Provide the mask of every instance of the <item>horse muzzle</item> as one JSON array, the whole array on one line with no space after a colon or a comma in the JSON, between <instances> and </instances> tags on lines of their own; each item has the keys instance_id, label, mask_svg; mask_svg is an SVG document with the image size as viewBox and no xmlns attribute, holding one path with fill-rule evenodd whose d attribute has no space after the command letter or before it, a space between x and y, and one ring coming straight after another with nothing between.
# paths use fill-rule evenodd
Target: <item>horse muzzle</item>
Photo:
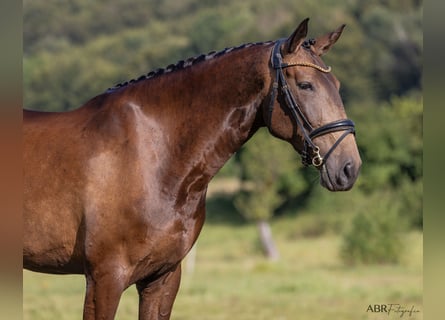
<instances>
[{"instance_id":1,"label":"horse muzzle","mask_svg":"<svg viewBox=\"0 0 445 320\"><path fill-rule=\"evenodd\" d=\"M358 177L360 171L361 165L361 160L355 160L349 159L338 166L330 166L329 162L325 163L320 169L320 184L324 187L331 191L347 191L351 189L356 181Z\"/></svg>"}]
</instances>

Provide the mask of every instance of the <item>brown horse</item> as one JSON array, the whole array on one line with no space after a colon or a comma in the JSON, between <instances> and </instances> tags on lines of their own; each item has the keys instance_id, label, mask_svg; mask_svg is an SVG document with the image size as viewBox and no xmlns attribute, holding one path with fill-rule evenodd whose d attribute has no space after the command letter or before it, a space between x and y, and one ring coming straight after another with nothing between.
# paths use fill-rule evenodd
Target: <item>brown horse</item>
<instances>
[{"instance_id":1,"label":"brown horse","mask_svg":"<svg viewBox=\"0 0 445 320\"><path fill-rule=\"evenodd\" d=\"M168 319L179 286L181 261L197 239L205 219L205 200L208 183L229 158L262 126L266 126L273 135L290 143L302 155L304 164L312 164L319 169L321 184L331 191L349 190L357 178L361 161L355 141L353 122L347 119L339 92L339 82L320 58L340 37L344 26L315 40L305 40L308 20L306 18L289 38L276 41L242 45L186 60L112 88L90 100L78 110L62 113L23 112L24 144L24 267L34 271L59 274L86 274L86 292L83 319L113 319L122 293L129 285L136 284L139 295L139 319Z\"/></svg>"}]
</instances>

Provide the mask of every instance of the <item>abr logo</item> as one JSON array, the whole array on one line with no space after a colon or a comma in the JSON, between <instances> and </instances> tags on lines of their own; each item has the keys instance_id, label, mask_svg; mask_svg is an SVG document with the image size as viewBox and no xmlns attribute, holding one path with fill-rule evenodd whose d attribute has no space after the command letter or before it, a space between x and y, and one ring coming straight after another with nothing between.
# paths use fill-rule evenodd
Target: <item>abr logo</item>
<instances>
[{"instance_id":1,"label":"abr logo","mask_svg":"<svg viewBox=\"0 0 445 320\"><path fill-rule=\"evenodd\" d=\"M387 313L388 312L386 304L377 304L371 305L372 304L368 305L367 312L373 312L378 313L383 312Z\"/></svg>"},{"instance_id":2,"label":"abr logo","mask_svg":"<svg viewBox=\"0 0 445 320\"><path fill-rule=\"evenodd\" d=\"M397 303L396 304L392 303L388 304L372 304L368 305L366 312L379 313L386 313L388 316L393 313L398 315L401 319L402 318L406 315L410 317L416 315L414 314L420 313L420 310L416 309L414 305L409 308L407 308Z\"/></svg>"}]
</instances>

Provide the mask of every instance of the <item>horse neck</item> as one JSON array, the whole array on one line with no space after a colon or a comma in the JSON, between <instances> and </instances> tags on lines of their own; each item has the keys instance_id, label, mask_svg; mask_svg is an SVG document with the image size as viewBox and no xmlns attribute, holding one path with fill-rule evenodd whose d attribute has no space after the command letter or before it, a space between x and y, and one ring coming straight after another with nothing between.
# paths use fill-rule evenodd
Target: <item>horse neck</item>
<instances>
[{"instance_id":1,"label":"horse neck","mask_svg":"<svg viewBox=\"0 0 445 320\"><path fill-rule=\"evenodd\" d=\"M271 81L268 61L270 54L270 45L263 44L237 50L177 71L144 81L141 92L151 92L139 98L143 101L144 113L150 118L155 119L162 131L163 144L166 148L162 171L168 176L175 177L175 181L190 181L198 177L205 186L224 164L264 123L260 106L268 93Z\"/></svg>"}]
</instances>

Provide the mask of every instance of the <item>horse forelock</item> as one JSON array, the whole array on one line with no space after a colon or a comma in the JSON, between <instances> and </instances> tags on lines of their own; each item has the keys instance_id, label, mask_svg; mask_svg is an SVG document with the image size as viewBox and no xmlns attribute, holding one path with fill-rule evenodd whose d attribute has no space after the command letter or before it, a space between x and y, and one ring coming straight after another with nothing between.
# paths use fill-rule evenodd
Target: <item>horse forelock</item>
<instances>
[{"instance_id":1,"label":"horse forelock","mask_svg":"<svg viewBox=\"0 0 445 320\"><path fill-rule=\"evenodd\" d=\"M203 54L192 57L185 60L180 60L174 64L171 64L164 68L155 69L146 74L140 76L139 78L119 83L112 87L107 89L106 92L111 92L115 90L137 82L150 79L167 74L171 72L184 69L195 65L201 62L211 60L222 56L228 53L236 51L242 49L254 46L261 46L270 44L274 41L267 41L265 42L248 43L233 47L229 47L217 52L218 51L212 51L206 54Z\"/></svg>"}]
</instances>

